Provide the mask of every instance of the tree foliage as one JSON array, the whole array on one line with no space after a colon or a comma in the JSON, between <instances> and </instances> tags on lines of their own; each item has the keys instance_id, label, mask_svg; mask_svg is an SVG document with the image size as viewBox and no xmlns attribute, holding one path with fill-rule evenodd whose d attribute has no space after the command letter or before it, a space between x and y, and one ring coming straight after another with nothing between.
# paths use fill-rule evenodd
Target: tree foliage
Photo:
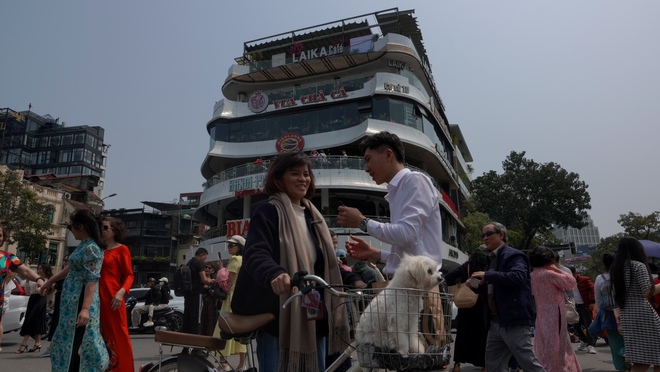
<instances>
[{"instance_id":1,"label":"tree foliage","mask_svg":"<svg viewBox=\"0 0 660 372\"><path fill-rule=\"evenodd\" d=\"M588 185L579 179L578 173L568 172L557 163L538 163L525 157L525 152L512 152L503 162L503 174L497 174L494 170L474 179L473 186L475 209L488 214L495 220L520 233L521 238L516 247L525 250L533 248L535 242L548 240L548 234L554 226L582 228L587 225L584 220L590 207L590 196L587 191Z\"/></svg>"},{"instance_id":2,"label":"tree foliage","mask_svg":"<svg viewBox=\"0 0 660 372\"><path fill-rule=\"evenodd\" d=\"M47 235L51 227L51 217L54 209L52 205L40 203L37 199L37 195L21 180L21 174L13 171L0 172L0 219L5 229L8 244L18 243L18 247L28 260L35 260L42 253L47 251Z\"/></svg>"},{"instance_id":3,"label":"tree foliage","mask_svg":"<svg viewBox=\"0 0 660 372\"><path fill-rule=\"evenodd\" d=\"M660 213L655 212L648 215L642 215L638 213L629 212L626 214L621 214L619 219L617 221L624 229L624 231L627 236L631 236L637 239L660 241L660 236L656 235L660 229Z\"/></svg>"},{"instance_id":4,"label":"tree foliage","mask_svg":"<svg viewBox=\"0 0 660 372\"><path fill-rule=\"evenodd\" d=\"M487 214L480 212L474 212L461 219L461 221L467 230L466 243L466 248L465 250L468 255L472 253L478 247L483 244L481 236L482 230L487 223L491 221L491 218Z\"/></svg>"}]
</instances>

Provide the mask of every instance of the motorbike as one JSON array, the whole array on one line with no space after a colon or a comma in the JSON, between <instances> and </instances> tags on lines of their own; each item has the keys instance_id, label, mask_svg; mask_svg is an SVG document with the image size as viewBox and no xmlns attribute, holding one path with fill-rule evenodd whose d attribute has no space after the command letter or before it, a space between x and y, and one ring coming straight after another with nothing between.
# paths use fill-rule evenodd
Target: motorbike
<instances>
[{"instance_id":1,"label":"motorbike","mask_svg":"<svg viewBox=\"0 0 660 372\"><path fill-rule=\"evenodd\" d=\"M154 311L153 316L153 321L154 325L149 327L144 327L144 323L148 320L148 313L142 314L138 327L134 328L131 323L131 314L138 302L135 297L129 297L126 301L126 307L128 323L129 333L153 333L157 330L164 330L178 332L183 328L183 314L179 309L169 306L163 309Z\"/></svg>"}]
</instances>

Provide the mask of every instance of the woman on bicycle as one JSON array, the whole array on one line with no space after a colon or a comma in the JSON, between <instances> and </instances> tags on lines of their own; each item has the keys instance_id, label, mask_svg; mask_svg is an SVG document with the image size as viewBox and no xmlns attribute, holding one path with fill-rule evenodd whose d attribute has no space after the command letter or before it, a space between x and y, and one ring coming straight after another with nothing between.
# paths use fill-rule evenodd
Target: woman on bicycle
<instances>
[{"instance_id":1,"label":"woman on bicycle","mask_svg":"<svg viewBox=\"0 0 660 372\"><path fill-rule=\"evenodd\" d=\"M258 362L261 371L293 370L304 371L325 370L325 355L341 352L345 347L343 341L348 340L349 329L346 311L339 298L333 297L328 293L319 293L321 311L308 311L300 305L314 298L293 303L284 310L282 306L292 292L290 275L302 269L323 278L329 284L342 284L342 274L338 266L328 228L322 215L310 201L315 191L314 180L309 158L301 152L290 152L278 156L269 168L265 180L264 191L270 195L269 202L259 206L252 215L241 267L236 284L231 307L236 314L251 315L269 313L276 315L276 321L271 323L256 337ZM350 273L344 277L346 284L356 284L357 276Z\"/></svg>"}]
</instances>

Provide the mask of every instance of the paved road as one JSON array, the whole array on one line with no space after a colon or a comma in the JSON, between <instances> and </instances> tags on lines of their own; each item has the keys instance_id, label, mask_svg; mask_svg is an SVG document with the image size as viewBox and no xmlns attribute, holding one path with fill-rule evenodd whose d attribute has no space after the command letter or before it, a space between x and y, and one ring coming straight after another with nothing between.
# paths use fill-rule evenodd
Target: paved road
<instances>
[{"instance_id":1,"label":"paved road","mask_svg":"<svg viewBox=\"0 0 660 372\"><path fill-rule=\"evenodd\" d=\"M16 354L14 353L18 348L22 339L17 332L13 332L4 335L2 341L2 352L0 352L0 364L2 367L2 371L40 371L44 372L50 370L50 359L41 357L32 353ZM611 360L608 346L600 339L596 346L597 354L589 354L585 352L577 352L579 360L584 372L595 372L614 371ZM159 350L158 345L153 340L153 335L132 335L132 341L135 359L136 372L139 366L158 359ZM480 369L464 365L461 371L480 371ZM228 359L236 367L238 360L238 356L233 356ZM50 343L47 341L43 341L42 352ZM31 339L29 346L34 345ZM573 344L576 349L578 344Z\"/></svg>"}]
</instances>

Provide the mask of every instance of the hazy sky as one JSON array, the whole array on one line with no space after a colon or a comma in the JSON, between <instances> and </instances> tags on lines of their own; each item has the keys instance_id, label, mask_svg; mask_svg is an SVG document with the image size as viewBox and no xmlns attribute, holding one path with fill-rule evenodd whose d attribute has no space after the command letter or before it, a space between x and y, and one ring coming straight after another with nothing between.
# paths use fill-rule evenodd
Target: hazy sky
<instances>
[{"instance_id":1,"label":"hazy sky","mask_svg":"<svg viewBox=\"0 0 660 372\"><path fill-rule=\"evenodd\" d=\"M25 111L31 102L34 113L50 115L70 125L98 125L105 128L105 141L112 145L108 153L105 194L119 194L105 201L108 208L138 208L141 200L172 201L182 192L202 191L200 167L210 144L205 124L210 120L214 103L222 98L220 88L235 57L241 56L244 41L394 7L415 10L449 122L460 124L474 159L475 177L489 170L502 171L501 163L512 150L527 152L527 157L539 162L555 161L569 171L576 172L589 186L592 208L590 212L603 237L621 231L617 215L631 211L647 214L659 209L657 191L660 181L656 155L660 133L660 30L658 1L421 1L161 1L2 1L0 29L0 106Z\"/></svg>"}]
</instances>

